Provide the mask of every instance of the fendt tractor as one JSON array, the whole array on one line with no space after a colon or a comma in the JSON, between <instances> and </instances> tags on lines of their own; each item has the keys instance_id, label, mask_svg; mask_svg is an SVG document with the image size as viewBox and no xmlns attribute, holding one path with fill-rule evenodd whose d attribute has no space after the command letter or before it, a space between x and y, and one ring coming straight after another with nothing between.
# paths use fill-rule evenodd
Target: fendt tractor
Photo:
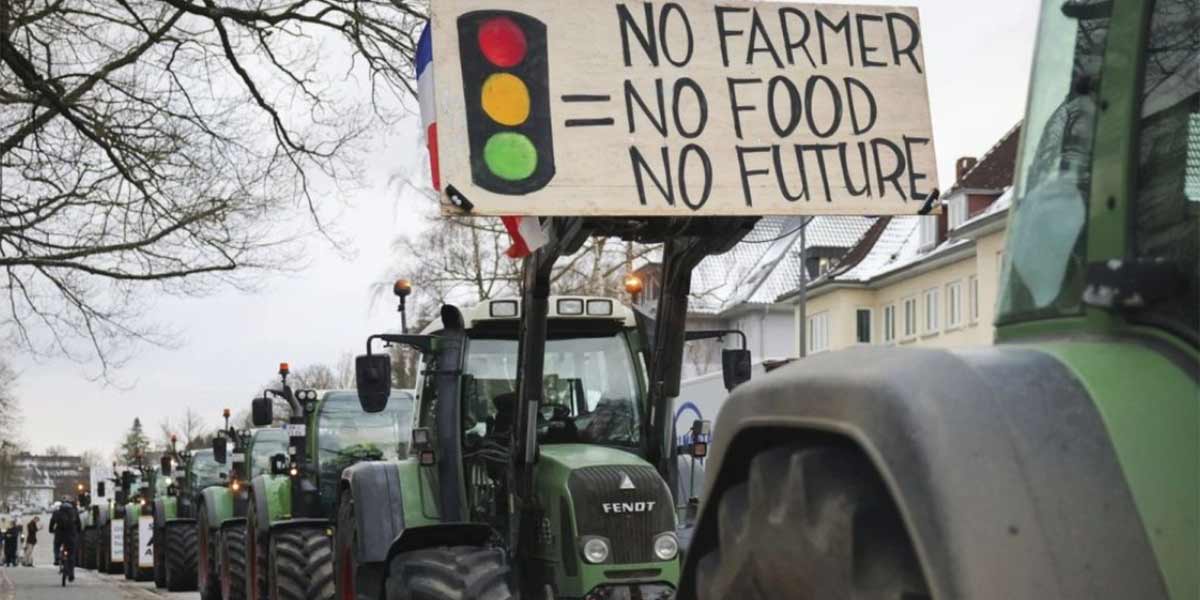
<instances>
[{"instance_id":1,"label":"fendt tractor","mask_svg":"<svg viewBox=\"0 0 1200 600\"><path fill-rule=\"evenodd\" d=\"M91 509L92 519L99 532L97 548L97 568L100 573L116 574L124 572L124 522L123 515L124 507L136 485L138 476L126 468L119 468L114 462L111 472L111 477L106 480L99 480L96 485L106 488L111 485L113 492L104 503L94 503Z\"/></svg>"},{"instance_id":2,"label":"fendt tractor","mask_svg":"<svg viewBox=\"0 0 1200 600\"><path fill-rule=\"evenodd\" d=\"M171 484L170 477L156 468L152 468L142 464L139 469L141 475L128 502L123 507L122 517L124 528L124 574L126 579L138 581L153 581L155 572L153 537L154 531L154 502L160 495L164 495ZM139 456L139 463L143 462Z\"/></svg>"},{"instance_id":3,"label":"fendt tractor","mask_svg":"<svg viewBox=\"0 0 1200 600\"><path fill-rule=\"evenodd\" d=\"M356 360L359 397L367 413L386 407L391 378L390 355L372 352L374 340L411 347L420 353L416 427L413 431L412 456L397 461L360 463L343 472L337 524L338 597L406 599L510 598L516 589L533 598L670 598L678 581L679 555L673 468L656 469L659 454L668 453L674 466L674 436L650 386L648 323L630 308L608 297L545 296L535 301L544 317L539 330L528 330L529 297L489 300L464 311L444 305L440 321L429 325L421 335L379 334L367 338L368 354ZM531 335L543 339L536 360L544 374L523 381L538 381L536 393L520 384L522 342L529 351ZM726 355L733 369L750 358L744 350ZM402 305L409 288L399 281L395 289Z\"/></svg>"},{"instance_id":4,"label":"fendt tractor","mask_svg":"<svg viewBox=\"0 0 1200 600\"><path fill-rule=\"evenodd\" d=\"M1043 3L1008 227L994 346L955 350L868 348L829 353L798 361L736 390L720 412L704 506L680 589L681 600L836 597L921 598L1197 599L1200 595L1200 300L1200 8L1194 0L1048 0Z\"/></svg>"},{"instance_id":5,"label":"fendt tractor","mask_svg":"<svg viewBox=\"0 0 1200 600\"><path fill-rule=\"evenodd\" d=\"M168 488L166 495L156 499L154 506L154 520L155 582L158 587L164 587L171 591L184 591L197 589L200 551L198 523L201 519L202 494L209 486L223 486L228 476L223 465L216 460L213 449L204 449L176 451L173 437L170 458L164 457L162 468L167 469L174 465L174 473L179 474Z\"/></svg>"},{"instance_id":6,"label":"fendt tractor","mask_svg":"<svg viewBox=\"0 0 1200 600\"><path fill-rule=\"evenodd\" d=\"M253 600L331 600L334 596L333 549L332 538L339 480L344 469L360 461L392 460L406 454L413 413L413 399L409 393L397 390L390 391L391 407L377 414L363 415L354 391L292 390L287 382L288 370L286 363L280 367L281 389L266 391L286 402L289 410L287 428L289 443L286 453L271 457L269 471L253 478L248 500L246 528L247 594ZM273 399L265 394L252 402L253 425L264 428L273 422Z\"/></svg>"},{"instance_id":7,"label":"fendt tractor","mask_svg":"<svg viewBox=\"0 0 1200 600\"><path fill-rule=\"evenodd\" d=\"M251 480L261 475L270 473L271 459L276 456L286 456L288 445L287 429L277 427L240 431L226 427L226 434L214 440L214 452L225 453L229 439L233 441L233 452L228 458L230 465L229 485L208 487L204 492L200 529L201 565L211 562L209 575L201 568L200 590L203 600L245 600L247 592L246 518ZM215 575L217 579L214 592L214 583L210 578Z\"/></svg>"}]
</instances>

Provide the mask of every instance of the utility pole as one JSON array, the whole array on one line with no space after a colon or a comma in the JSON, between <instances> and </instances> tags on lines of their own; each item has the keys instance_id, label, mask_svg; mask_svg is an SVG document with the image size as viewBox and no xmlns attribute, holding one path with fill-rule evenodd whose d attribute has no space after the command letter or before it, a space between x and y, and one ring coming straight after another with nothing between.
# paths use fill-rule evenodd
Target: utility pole
<instances>
[{"instance_id":1,"label":"utility pole","mask_svg":"<svg viewBox=\"0 0 1200 600\"><path fill-rule=\"evenodd\" d=\"M799 358L805 358L807 354L807 314L806 310L807 292L807 283L806 228L812 217L810 217L800 225L800 255L801 271L799 285L798 314L799 324Z\"/></svg>"}]
</instances>

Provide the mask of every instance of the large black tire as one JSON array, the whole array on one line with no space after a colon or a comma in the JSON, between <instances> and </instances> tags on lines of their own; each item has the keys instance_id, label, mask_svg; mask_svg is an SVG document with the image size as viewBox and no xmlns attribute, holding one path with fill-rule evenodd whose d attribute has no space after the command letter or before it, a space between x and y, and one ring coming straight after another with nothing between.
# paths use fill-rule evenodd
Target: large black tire
<instances>
[{"instance_id":1,"label":"large black tire","mask_svg":"<svg viewBox=\"0 0 1200 600\"><path fill-rule=\"evenodd\" d=\"M221 549L220 594L221 600L246 600L247 561L246 532L245 527L230 527L221 529L220 538Z\"/></svg>"},{"instance_id":2,"label":"large black tire","mask_svg":"<svg viewBox=\"0 0 1200 600\"><path fill-rule=\"evenodd\" d=\"M205 505L199 504L199 519L197 523L197 547L199 554L197 562L197 584L202 600L221 600L221 587L220 582L217 546L219 535L210 526Z\"/></svg>"},{"instance_id":3,"label":"large black tire","mask_svg":"<svg viewBox=\"0 0 1200 600\"><path fill-rule=\"evenodd\" d=\"M847 445L802 446L797 444L771 448L754 455L750 462L748 480L724 490L718 501L716 546L695 549L700 555L696 570L695 592L700 600L737 600L832 598L863 600L917 600L930 598L920 566L895 503L872 465L858 449Z\"/></svg>"},{"instance_id":4,"label":"large black tire","mask_svg":"<svg viewBox=\"0 0 1200 600\"><path fill-rule=\"evenodd\" d=\"M508 584L508 567L503 550L473 546L458 546L423 549L398 554L391 562L385 582L386 600L511 600L514 596Z\"/></svg>"},{"instance_id":5,"label":"large black tire","mask_svg":"<svg viewBox=\"0 0 1200 600\"><path fill-rule=\"evenodd\" d=\"M196 525L192 522L169 523L164 528L165 540L164 555L165 571L165 587L172 592L196 590L197 584L198 549Z\"/></svg>"},{"instance_id":6,"label":"large black tire","mask_svg":"<svg viewBox=\"0 0 1200 600\"><path fill-rule=\"evenodd\" d=\"M165 528L155 526L153 529L153 542L152 546L153 554L153 575L155 587L161 589L167 587L166 560L167 548L171 542L167 538Z\"/></svg>"},{"instance_id":7,"label":"large black tire","mask_svg":"<svg viewBox=\"0 0 1200 600\"><path fill-rule=\"evenodd\" d=\"M253 496L251 496L247 513L247 523L245 539L246 545L246 558L248 570L246 581L246 594L247 600L268 600L270 592L269 587L270 570L269 551L269 537L264 528L261 532L257 524L258 517Z\"/></svg>"},{"instance_id":8,"label":"large black tire","mask_svg":"<svg viewBox=\"0 0 1200 600\"><path fill-rule=\"evenodd\" d=\"M98 573L109 573L109 566L108 562L109 554L110 538L109 530L107 525L103 525L97 528L97 542L96 546L97 570Z\"/></svg>"},{"instance_id":9,"label":"large black tire","mask_svg":"<svg viewBox=\"0 0 1200 600\"><path fill-rule=\"evenodd\" d=\"M135 580L138 561L136 549L138 544L136 539L137 531L136 526L131 529L127 518L124 524L123 553L123 564L124 578L127 580ZM131 542L133 549L131 551Z\"/></svg>"},{"instance_id":10,"label":"large black tire","mask_svg":"<svg viewBox=\"0 0 1200 600\"><path fill-rule=\"evenodd\" d=\"M350 493L346 492L342 496L338 504L334 550L334 569L337 595L338 600L378 600L383 587L384 563L360 563L355 559L354 546L357 535L354 501Z\"/></svg>"},{"instance_id":11,"label":"large black tire","mask_svg":"<svg viewBox=\"0 0 1200 600\"><path fill-rule=\"evenodd\" d=\"M94 528L85 529L82 533L80 548L80 555L81 559L80 564L81 568L94 570L96 567L96 539L98 531Z\"/></svg>"},{"instance_id":12,"label":"large black tire","mask_svg":"<svg viewBox=\"0 0 1200 600\"><path fill-rule=\"evenodd\" d=\"M335 596L333 565L333 545L328 526L323 526L294 527L273 533L270 540L271 600L333 600Z\"/></svg>"}]
</instances>

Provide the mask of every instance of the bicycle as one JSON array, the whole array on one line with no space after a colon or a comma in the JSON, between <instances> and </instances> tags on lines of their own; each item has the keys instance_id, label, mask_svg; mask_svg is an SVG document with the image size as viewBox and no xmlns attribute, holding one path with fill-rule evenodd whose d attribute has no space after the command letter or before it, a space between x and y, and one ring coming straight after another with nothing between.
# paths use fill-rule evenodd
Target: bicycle
<instances>
[{"instance_id":1,"label":"bicycle","mask_svg":"<svg viewBox=\"0 0 1200 600\"><path fill-rule=\"evenodd\" d=\"M65 587L68 581L74 581L74 553L72 550L72 544L65 543L61 545L60 554L60 572L62 576L62 587Z\"/></svg>"}]
</instances>

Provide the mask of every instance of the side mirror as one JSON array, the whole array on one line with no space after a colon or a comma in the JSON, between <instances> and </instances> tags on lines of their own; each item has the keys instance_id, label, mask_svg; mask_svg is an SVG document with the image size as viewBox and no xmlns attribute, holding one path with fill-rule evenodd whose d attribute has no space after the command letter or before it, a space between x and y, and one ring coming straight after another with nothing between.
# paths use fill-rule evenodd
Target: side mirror
<instances>
[{"instance_id":1,"label":"side mirror","mask_svg":"<svg viewBox=\"0 0 1200 600\"><path fill-rule=\"evenodd\" d=\"M711 422L706 420L695 420L691 429L691 446L690 453L693 458L706 458L708 450L708 443L711 436Z\"/></svg>"},{"instance_id":2,"label":"side mirror","mask_svg":"<svg viewBox=\"0 0 1200 600\"><path fill-rule=\"evenodd\" d=\"M723 349L722 354L722 364L724 384L727 390L730 391L737 386L750 380L752 370L750 350L732 349Z\"/></svg>"},{"instance_id":3,"label":"side mirror","mask_svg":"<svg viewBox=\"0 0 1200 600\"><path fill-rule=\"evenodd\" d=\"M273 455L270 459L270 471L272 475L279 475L287 473L288 469L288 460L286 455L280 453Z\"/></svg>"},{"instance_id":4,"label":"side mirror","mask_svg":"<svg viewBox=\"0 0 1200 600\"><path fill-rule=\"evenodd\" d=\"M213 457L215 461L220 464L225 464L227 460L227 442L225 437L221 435L213 437L212 444Z\"/></svg>"},{"instance_id":5,"label":"side mirror","mask_svg":"<svg viewBox=\"0 0 1200 600\"><path fill-rule=\"evenodd\" d=\"M172 462L169 456L164 455L160 459L160 473L165 475L169 475L172 471Z\"/></svg>"},{"instance_id":6,"label":"side mirror","mask_svg":"<svg viewBox=\"0 0 1200 600\"><path fill-rule=\"evenodd\" d=\"M106 497L106 482L100 481L97 485L97 493L99 497Z\"/></svg>"},{"instance_id":7,"label":"side mirror","mask_svg":"<svg viewBox=\"0 0 1200 600\"><path fill-rule=\"evenodd\" d=\"M131 487L133 483L134 478L133 474L129 471L124 471L121 475L122 487Z\"/></svg>"},{"instance_id":8,"label":"side mirror","mask_svg":"<svg viewBox=\"0 0 1200 600\"><path fill-rule=\"evenodd\" d=\"M355 365L356 369L356 385L361 408L368 413L377 413L383 411L387 404L391 389L391 369L390 356L386 354L369 354L356 357Z\"/></svg>"},{"instance_id":9,"label":"side mirror","mask_svg":"<svg viewBox=\"0 0 1200 600\"><path fill-rule=\"evenodd\" d=\"M273 420L273 403L271 399L266 397L257 397L252 400L252 423L257 427L265 427L270 425Z\"/></svg>"}]
</instances>

